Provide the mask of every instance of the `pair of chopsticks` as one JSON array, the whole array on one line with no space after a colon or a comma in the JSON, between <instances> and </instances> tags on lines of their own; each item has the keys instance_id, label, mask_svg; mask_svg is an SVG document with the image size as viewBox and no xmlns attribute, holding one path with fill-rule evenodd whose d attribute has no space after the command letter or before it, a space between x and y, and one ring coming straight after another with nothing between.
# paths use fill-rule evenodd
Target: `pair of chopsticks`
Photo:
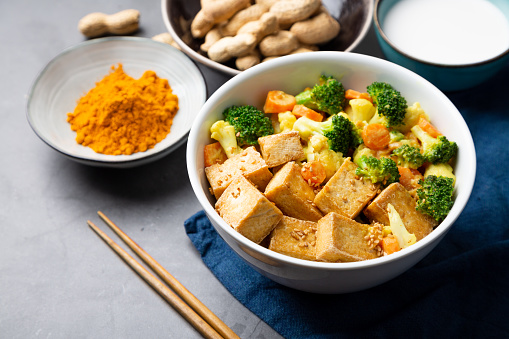
<instances>
[{"instance_id":1,"label":"pair of chopsticks","mask_svg":"<svg viewBox=\"0 0 509 339\"><path fill-rule=\"evenodd\" d=\"M233 331L189 291L175 278L168 272L155 260L100 211L97 213L101 219L159 276L171 289L169 288L139 263L108 236L89 220L87 222L90 227L137 273L198 331L206 338L239 338Z\"/></svg>"}]
</instances>

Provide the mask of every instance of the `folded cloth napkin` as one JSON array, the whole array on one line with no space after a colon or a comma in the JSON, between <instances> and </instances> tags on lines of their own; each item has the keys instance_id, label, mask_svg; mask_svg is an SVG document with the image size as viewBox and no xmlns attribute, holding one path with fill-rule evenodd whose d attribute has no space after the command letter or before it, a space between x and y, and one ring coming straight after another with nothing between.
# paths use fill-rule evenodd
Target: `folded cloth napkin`
<instances>
[{"instance_id":1,"label":"folded cloth napkin","mask_svg":"<svg viewBox=\"0 0 509 339\"><path fill-rule=\"evenodd\" d=\"M509 65L493 81L471 90L447 94L463 115L473 135L477 154L477 173L475 186L467 206L450 231L433 251L414 267L391 281L365 291L338 295L320 295L294 290L275 283L256 272L234 253L214 230L203 211L197 213L185 221L186 232L201 255L204 262L233 296L285 338L331 338L388 337L509 338L509 111L506 99L507 86L503 86L509 76Z\"/></svg>"}]
</instances>

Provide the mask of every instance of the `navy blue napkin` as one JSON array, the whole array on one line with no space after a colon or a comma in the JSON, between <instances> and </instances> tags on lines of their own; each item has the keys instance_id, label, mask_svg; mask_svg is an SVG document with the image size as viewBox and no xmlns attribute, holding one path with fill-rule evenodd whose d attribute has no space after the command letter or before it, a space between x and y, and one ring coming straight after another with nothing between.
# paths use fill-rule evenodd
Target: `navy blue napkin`
<instances>
[{"instance_id":1,"label":"navy blue napkin","mask_svg":"<svg viewBox=\"0 0 509 339\"><path fill-rule=\"evenodd\" d=\"M285 338L325 338L394 337L509 338L509 112L507 80L509 76L509 65L495 79L474 89L452 93L446 93L463 115L472 133L477 153L477 174L474 189L466 208L440 244L424 259L402 275L382 285L360 292L338 295L320 295L298 291L277 284L259 274L241 260L216 233L202 210L185 221L186 232L201 255L204 262L233 296Z\"/></svg>"}]
</instances>

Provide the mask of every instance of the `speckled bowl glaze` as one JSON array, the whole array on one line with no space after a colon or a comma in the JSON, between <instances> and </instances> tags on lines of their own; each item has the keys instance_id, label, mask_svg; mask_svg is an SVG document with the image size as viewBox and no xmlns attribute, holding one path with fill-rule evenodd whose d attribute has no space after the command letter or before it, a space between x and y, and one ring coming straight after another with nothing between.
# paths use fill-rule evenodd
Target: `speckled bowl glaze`
<instances>
[{"instance_id":1,"label":"speckled bowl glaze","mask_svg":"<svg viewBox=\"0 0 509 339\"><path fill-rule=\"evenodd\" d=\"M482 62L458 65L448 65L426 61L410 55L395 46L388 38L383 30L385 18L388 12L399 0L376 0L374 11L374 23L376 30L376 35L382 50L387 59L405 67L424 77L440 89L444 91L456 91L463 90L474 87L488 80L500 70L505 65L509 62L509 49L502 53ZM509 2L506 0L488 0L499 8L509 21Z\"/></svg>"},{"instance_id":2,"label":"speckled bowl glaze","mask_svg":"<svg viewBox=\"0 0 509 339\"><path fill-rule=\"evenodd\" d=\"M200 50L200 45L204 43L204 39L195 39L191 36L190 27L192 20L200 9L200 0L162 0L161 4L163 19L168 30L175 41L186 54L195 60L209 67L231 75L235 75L241 72L236 68L233 60L223 64L211 60L207 57L206 53ZM328 51L353 51L364 38L369 30L372 21L373 11L373 0L322 0L322 2L329 11L332 16L340 23L341 27L339 35L329 42L321 46L321 50Z\"/></svg>"},{"instance_id":3,"label":"speckled bowl glaze","mask_svg":"<svg viewBox=\"0 0 509 339\"><path fill-rule=\"evenodd\" d=\"M287 56L255 66L234 77L218 89L207 101L199 113L191 129L188 140L186 157L190 181L197 198L215 229L231 248L247 263L261 274L283 285L300 290L317 293L344 293L362 290L381 284L403 273L432 251L450 229L466 205L474 184L476 168L476 158L474 144L469 129L459 111L445 95L429 82L418 75L396 64L377 58L354 53L334 52L315 52ZM348 263L331 263L307 261L276 253L249 240L234 230L219 216L214 207L215 201L209 190L209 185L204 172L203 147L212 142L209 129L214 122L222 118L223 110L232 105L250 104L262 108L267 91L277 89L296 94L307 86L311 86L322 73L338 77L346 87L361 90L374 81L385 81L399 89L408 102L419 102L438 129L459 145L459 152L455 165L456 183L454 204L448 216L433 232L415 244L391 255L371 260Z\"/></svg>"}]
</instances>

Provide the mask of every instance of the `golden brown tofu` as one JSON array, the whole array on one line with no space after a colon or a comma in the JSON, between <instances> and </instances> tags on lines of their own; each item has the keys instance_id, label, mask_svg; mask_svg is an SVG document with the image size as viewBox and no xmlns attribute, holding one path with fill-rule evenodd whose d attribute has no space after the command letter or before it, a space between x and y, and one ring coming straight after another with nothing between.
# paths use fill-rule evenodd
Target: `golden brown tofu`
<instances>
[{"instance_id":1,"label":"golden brown tofu","mask_svg":"<svg viewBox=\"0 0 509 339\"><path fill-rule=\"evenodd\" d=\"M290 161L300 160L305 157L304 151L300 139L299 132L295 131L286 132L265 136L258 139L262 156L269 168L284 164Z\"/></svg>"},{"instance_id":2,"label":"golden brown tofu","mask_svg":"<svg viewBox=\"0 0 509 339\"><path fill-rule=\"evenodd\" d=\"M242 175L238 175L232 180L230 184L215 204L216 209L225 222L231 226L242 235L256 243L260 243L273 229L278 223L284 214L271 202L248 180Z\"/></svg>"},{"instance_id":3,"label":"golden brown tofu","mask_svg":"<svg viewBox=\"0 0 509 339\"><path fill-rule=\"evenodd\" d=\"M273 176L265 162L258 151L253 147L249 147L240 153L228 159L222 164L215 164L205 168L205 173L211 186L211 190L217 200L219 198L235 176L242 174L260 190L263 192Z\"/></svg>"},{"instance_id":4,"label":"golden brown tofu","mask_svg":"<svg viewBox=\"0 0 509 339\"><path fill-rule=\"evenodd\" d=\"M293 162L289 162L280 169L274 176L267 186L265 192L265 196L277 206L285 215L302 220L317 221L324 215L313 205L315 194L313 190L306 182L303 178L300 172L300 166Z\"/></svg>"},{"instance_id":5,"label":"golden brown tofu","mask_svg":"<svg viewBox=\"0 0 509 339\"><path fill-rule=\"evenodd\" d=\"M359 223L340 214L331 212L318 221L318 228L316 234L316 257L318 261L337 262L348 262L372 259L378 257L376 249L370 249L368 243L364 238L368 233L368 225Z\"/></svg>"},{"instance_id":6,"label":"golden brown tofu","mask_svg":"<svg viewBox=\"0 0 509 339\"><path fill-rule=\"evenodd\" d=\"M429 234L438 223L432 218L416 210L416 201L406 189L400 183L393 183L383 190L363 211L364 215L371 221L376 221L385 225L390 225L387 209L387 203L392 204L400 216L408 232L415 234L417 242Z\"/></svg>"},{"instance_id":7,"label":"golden brown tofu","mask_svg":"<svg viewBox=\"0 0 509 339\"><path fill-rule=\"evenodd\" d=\"M371 199L376 195L379 185L373 183L368 179L359 178L355 173L357 165L347 158L339 169L316 196L314 200L315 205L325 214L332 212L338 213L352 219L356 218Z\"/></svg>"},{"instance_id":8,"label":"golden brown tofu","mask_svg":"<svg viewBox=\"0 0 509 339\"><path fill-rule=\"evenodd\" d=\"M314 261L316 258L315 250L316 240L315 234L317 229L317 223L309 221L305 221L293 218L284 215L281 220L271 233L270 240L269 249L279 253L301 259Z\"/></svg>"}]
</instances>

